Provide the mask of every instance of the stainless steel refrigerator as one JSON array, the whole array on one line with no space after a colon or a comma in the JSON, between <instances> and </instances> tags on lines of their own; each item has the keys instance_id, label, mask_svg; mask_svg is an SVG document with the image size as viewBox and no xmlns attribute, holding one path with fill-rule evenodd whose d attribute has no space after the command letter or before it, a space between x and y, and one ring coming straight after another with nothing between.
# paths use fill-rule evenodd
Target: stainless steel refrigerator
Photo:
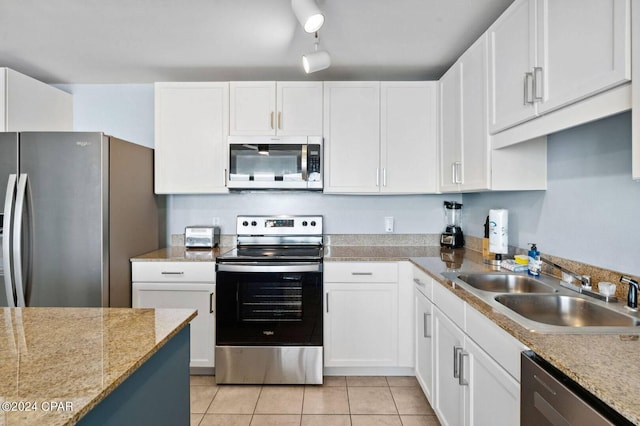
<instances>
[{"instance_id":1,"label":"stainless steel refrigerator","mask_svg":"<svg viewBox=\"0 0 640 426\"><path fill-rule=\"evenodd\" d=\"M158 248L160 227L158 201L153 191L153 150L97 132L24 132L20 133L0 133L0 201L2 229L2 255L0 271L0 306L34 306L131 307L130 258Z\"/></svg>"}]
</instances>

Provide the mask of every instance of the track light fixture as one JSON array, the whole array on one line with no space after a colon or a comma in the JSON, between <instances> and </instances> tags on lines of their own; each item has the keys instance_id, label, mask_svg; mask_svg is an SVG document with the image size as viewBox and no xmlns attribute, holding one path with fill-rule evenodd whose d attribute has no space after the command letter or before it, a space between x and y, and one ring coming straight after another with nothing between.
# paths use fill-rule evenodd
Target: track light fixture
<instances>
[{"instance_id":1,"label":"track light fixture","mask_svg":"<svg viewBox=\"0 0 640 426\"><path fill-rule=\"evenodd\" d=\"M293 0L291 2L293 11L298 20L306 32L311 33L317 32L322 26L324 22L324 16L316 4L315 0Z\"/></svg>"},{"instance_id":2,"label":"track light fixture","mask_svg":"<svg viewBox=\"0 0 640 426\"><path fill-rule=\"evenodd\" d=\"M331 59L329 53L325 51L318 51L318 47L319 41L318 33L316 31L315 35L314 52L302 56L302 61L304 70L307 74L322 70L328 68L331 64Z\"/></svg>"}]
</instances>

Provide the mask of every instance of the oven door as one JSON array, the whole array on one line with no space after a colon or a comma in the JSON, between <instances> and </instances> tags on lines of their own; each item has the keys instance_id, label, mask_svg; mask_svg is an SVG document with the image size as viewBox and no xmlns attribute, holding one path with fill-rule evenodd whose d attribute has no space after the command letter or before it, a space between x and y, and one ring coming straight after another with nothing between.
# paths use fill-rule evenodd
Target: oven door
<instances>
[{"instance_id":1,"label":"oven door","mask_svg":"<svg viewBox=\"0 0 640 426\"><path fill-rule=\"evenodd\" d=\"M322 346L323 331L322 326L322 263L279 264L270 262L265 265L217 264L216 287L216 346Z\"/></svg>"}]
</instances>

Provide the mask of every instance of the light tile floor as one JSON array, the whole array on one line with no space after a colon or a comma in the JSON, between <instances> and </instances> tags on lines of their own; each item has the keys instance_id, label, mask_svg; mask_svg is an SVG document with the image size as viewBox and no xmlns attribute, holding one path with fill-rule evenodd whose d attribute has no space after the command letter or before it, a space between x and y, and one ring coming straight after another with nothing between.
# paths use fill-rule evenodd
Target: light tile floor
<instances>
[{"instance_id":1,"label":"light tile floor","mask_svg":"<svg viewBox=\"0 0 640 426\"><path fill-rule=\"evenodd\" d=\"M263 386L245 385L216 385L214 376L191 376L191 425L207 426L264 425L277 425L318 426L323 425L384 426L388 425L401 426L439 426L438 420L414 377L351 376L347 377L325 376L323 385L267 385Z\"/></svg>"}]
</instances>

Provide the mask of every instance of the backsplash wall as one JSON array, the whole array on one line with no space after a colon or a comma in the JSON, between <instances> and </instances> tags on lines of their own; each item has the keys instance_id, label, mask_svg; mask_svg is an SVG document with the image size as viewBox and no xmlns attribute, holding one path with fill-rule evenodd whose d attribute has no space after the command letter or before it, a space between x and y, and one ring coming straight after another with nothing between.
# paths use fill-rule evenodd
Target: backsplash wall
<instances>
[{"instance_id":1,"label":"backsplash wall","mask_svg":"<svg viewBox=\"0 0 640 426\"><path fill-rule=\"evenodd\" d=\"M464 210L463 231L469 235L482 237L484 222L490 208L509 208L509 245L526 248L528 243L535 242L541 252L639 276L640 269L640 183L631 180L631 116L630 111L548 136L548 191L518 192L501 192L470 194L463 195Z\"/></svg>"}]
</instances>

